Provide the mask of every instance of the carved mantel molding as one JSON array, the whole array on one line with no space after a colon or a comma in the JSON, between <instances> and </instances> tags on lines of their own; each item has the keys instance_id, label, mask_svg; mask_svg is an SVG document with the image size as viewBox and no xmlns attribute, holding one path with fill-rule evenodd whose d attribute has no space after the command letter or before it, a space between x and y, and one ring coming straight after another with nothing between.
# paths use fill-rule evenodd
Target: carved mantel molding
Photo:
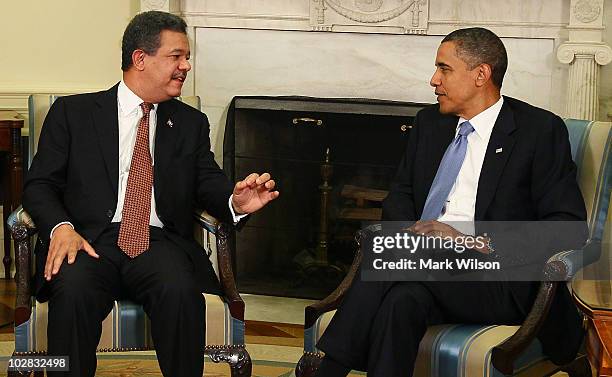
<instances>
[{"instance_id":1,"label":"carved mantel molding","mask_svg":"<svg viewBox=\"0 0 612 377\"><path fill-rule=\"evenodd\" d=\"M168 12L175 13L180 11L180 0L140 0L140 8L141 12L153 10L164 11Z\"/></svg>"},{"instance_id":2,"label":"carved mantel molding","mask_svg":"<svg viewBox=\"0 0 612 377\"><path fill-rule=\"evenodd\" d=\"M311 0L310 5L310 21L311 29L317 31L331 31L341 28L343 32L352 30L364 32L372 31L376 32L382 29L394 30L399 33L410 34L427 34L429 0Z\"/></svg>"},{"instance_id":3,"label":"carved mantel molding","mask_svg":"<svg viewBox=\"0 0 612 377\"><path fill-rule=\"evenodd\" d=\"M565 64L569 64L573 62L576 56L580 55L584 56L588 56L595 60L596 64L603 66L609 64L612 60L612 48L604 43L572 42L566 42L559 46L557 53L557 57L560 62Z\"/></svg>"}]
</instances>

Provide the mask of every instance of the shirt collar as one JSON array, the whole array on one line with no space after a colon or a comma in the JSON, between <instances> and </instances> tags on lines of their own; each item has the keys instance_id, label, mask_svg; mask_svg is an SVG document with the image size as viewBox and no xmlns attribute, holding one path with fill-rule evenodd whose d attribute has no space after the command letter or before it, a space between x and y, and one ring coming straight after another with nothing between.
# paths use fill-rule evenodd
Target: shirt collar
<instances>
[{"instance_id":1,"label":"shirt collar","mask_svg":"<svg viewBox=\"0 0 612 377\"><path fill-rule=\"evenodd\" d=\"M137 96L125 83L122 79L118 86L117 93L118 101L118 105L121 115L126 116L133 113L134 111L138 111L141 103L145 102ZM156 111L158 104L154 104L153 110Z\"/></svg>"},{"instance_id":2,"label":"shirt collar","mask_svg":"<svg viewBox=\"0 0 612 377\"><path fill-rule=\"evenodd\" d=\"M490 137L493 128L501 110L504 101L502 96L500 96L500 99L494 104L469 120L474 129L476 134L483 140L487 141ZM458 122L457 129L458 129L460 124L467 120L461 116Z\"/></svg>"}]
</instances>

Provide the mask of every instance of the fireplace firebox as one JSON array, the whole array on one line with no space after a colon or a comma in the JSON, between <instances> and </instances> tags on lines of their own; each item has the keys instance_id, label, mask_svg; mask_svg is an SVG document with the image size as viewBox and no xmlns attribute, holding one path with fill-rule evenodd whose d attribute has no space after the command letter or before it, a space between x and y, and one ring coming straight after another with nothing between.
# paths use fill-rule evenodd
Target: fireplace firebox
<instances>
[{"instance_id":1,"label":"fireplace firebox","mask_svg":"<svg viewBox=\"0 0 612 377\"><path fill-rule=\"evenodd\" d=\"M404 150L416 112L426 105L422 104L366 99L327 99L304 97L235 97L230 106L225 130L223 162L225 171L232 179L241 178L252 172L269 171L277 183L280 197L251 218L241 230L235 233L232 241L238 288L241 292L289 297L322 298L334 289L345 274L355 252L354 235L364 221L380 219L381 205Z\"/></svg>"}]
</instances>

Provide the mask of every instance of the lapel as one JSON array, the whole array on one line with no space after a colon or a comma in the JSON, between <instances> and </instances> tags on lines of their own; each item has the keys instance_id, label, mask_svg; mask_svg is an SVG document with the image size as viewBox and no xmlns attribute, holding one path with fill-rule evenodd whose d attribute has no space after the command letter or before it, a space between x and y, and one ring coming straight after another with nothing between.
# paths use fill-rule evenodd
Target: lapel
<instances>
[{"instance_id":1,"label":"lapel","mask_svg":"<svg viewBox=\"0 0 612 377\"><path fill-rule=\"evenodd\" d=\"M496 192L499 180L510 155L515 142L514 138L511 134L516 128L513 112L508 105L506 98L493 128L491 136L488 144L479 178L475 209L475 220L482 220ZM503 149L501 153L496 152L499 148Z\"/></svg>"},{"instance_id":2,"label":"lapel","mask_svg":"<svg viewBox=\"0 0 612 377\"><path fill-rule=\"evenodd\" d=\"M97 100L94 110L93 119L94 128L96 132L110 182L116 198L117 197L118 179L119 150L118 131L118 114L117 93L118 83L110 89L102 93Z\"/></svg>"},{"instance_id":3,"label":"lapel","mask_svg":"<svg viewBox=\"0 0 612 377\"><path fill-rule=\"evenodd\" d=\"M159 104L157 112L157 122L155 134L154 161L154 184L156 195L162 190L161 183L162 173L167 170L168 165L172 157L177 133L180 119L176 115L176 104L172 99Z\"/></svg>"},{"instance_id":4,"label":"lapel","mask_svg":"<svg viewBox=\"0 0 612 377\"><path fill-rule=\"evenodd\" d=\"M453 116L442 115L437 119L439 120L430 134L426 144L426 155L427 157L424 162L425 166L421 170L423 173L423 179L425 189L424 193L425 197L421 199L423 206L434 179L444 154L449 145L455 137L456 128L459 117Z\"/></svg>"}]
</instances>

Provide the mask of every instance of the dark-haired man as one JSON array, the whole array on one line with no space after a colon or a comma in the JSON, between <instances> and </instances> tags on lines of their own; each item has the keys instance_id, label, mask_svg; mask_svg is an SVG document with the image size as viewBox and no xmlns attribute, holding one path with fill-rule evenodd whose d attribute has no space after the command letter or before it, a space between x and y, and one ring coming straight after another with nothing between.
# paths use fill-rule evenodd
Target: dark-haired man
<instances>
[{"instance_id":1,"label":"dark-haired man","mask_svg":"<svg viewBox=\"0 0 612 377\"><path fill-rule=\"evenodd\" d=\"M48 353L53 356L69 356L70 372L54 374L83 377L94 376L96 368L96 348L101 335L101 324L118 298L129 298L142 304L151 321L153 339L161 370L165 376L202 376L205 333L205 304L201 292L220 293L220 287L209 260L193 238L193 211L197 205L225 222L237 223L247 214L255 212L279 195L269 174L252 174L233 187L215 162L210 148L208 120L204 114L174 99L181 94L182 85L191 66L189 62L190 50L184 21L177 16L161 12L145 12L134 17L125 30L122 46L123 81L106 91L59 98L52 106L45 120L38 147L25 183L24 208L31 214L39 230L37 249L37 299L49 300Z\"/></svg>"},{"instance_id":2,"label":"dark-haired man","mask_svg":"<svg viewBox=\"0 0 612 377\"><path fill-rule=\"evenodd\" d=\"M419 111L395 180L383 205L383 220L416 221L412 231L429 236L456 238L466 231L454 228L446 223L472 224L476 221L536 221L543 220L584 221L586 217L584 203L576 181L576 168L571 158L568 134L563 122L558 116L515 99L501 96L500 91L507 66L507 55L502 41L491 31L481 28L456 30L444 38L437 51L435 72L430 83L434 88L439 103ZM325 356L316 376L345 376L350 369L367 370L368 376L389 377L412 375L419 344L429 325L445 323L502 324L514 325L522 323L534 300L539 282L463 282L426 281L422 282L364 282L357 277L348 291L341 306L318 344ZM574 357L580 342L580 321L566 289L559 289L548 320L540 334L544 350L557 364L567 362ZM488 253L495 252L490 244L486 244L477 252Z\"/></svg>"}]
</instances>

